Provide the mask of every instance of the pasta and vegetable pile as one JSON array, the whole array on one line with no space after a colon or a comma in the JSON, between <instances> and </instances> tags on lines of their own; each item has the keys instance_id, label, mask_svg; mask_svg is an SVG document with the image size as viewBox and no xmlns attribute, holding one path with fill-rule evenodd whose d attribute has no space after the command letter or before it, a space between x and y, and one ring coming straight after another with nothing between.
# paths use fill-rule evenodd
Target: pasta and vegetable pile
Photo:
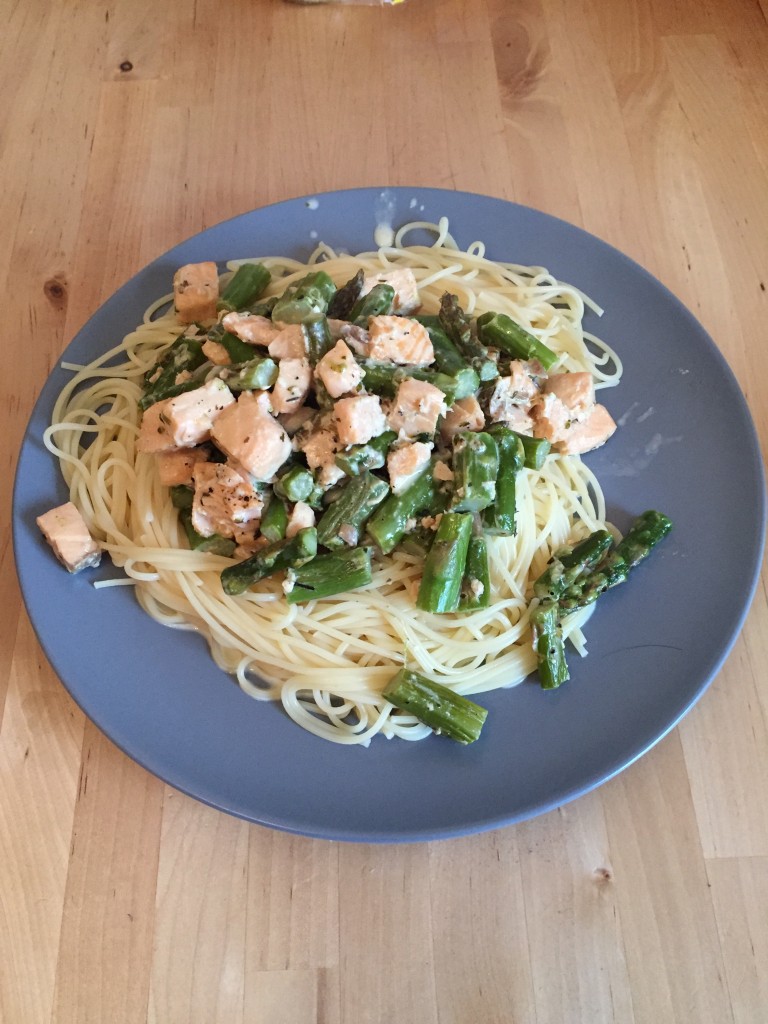
<instances>
[{"instance_id":1,"label":"pasta and vegetable pile","mask_svg":"<svg viewBox=\"0 0 768 1024\"><path fill-rule=\"evenodd\" d=\"M58 556L72 572L96 563L104 550L126 576L96 586L131 584L143 609L165 626L202 632L217 663L257 700L279 700L298 725L334 742L368 744L375 734L418 740L437 730L465 744L478 738L487 713L468 696L519 683L537 669L542 687L558 687L568 678L564 642L585 654L583 627L601 593L622 581L672 526L660 512L644 512L623 540L606 522L602 488L580 456L607 441L617 427L595 392L619 384L622 366L616 352L582 328L586 309L602 312L575 288L557 281L545 270L489 260L481 242L460 250L442 222L405 225L388 247L349 257L320 244L306 265L279 255L232 262L221 276L215 263L188 264L175 274L173 294L157 300L134 331L89 366L65 366L74 374L58 398L44 442L59 459L72 501L38 520ZM416 228L436 235L431 245L405 244Z\"/></svg>"}]
</instances>

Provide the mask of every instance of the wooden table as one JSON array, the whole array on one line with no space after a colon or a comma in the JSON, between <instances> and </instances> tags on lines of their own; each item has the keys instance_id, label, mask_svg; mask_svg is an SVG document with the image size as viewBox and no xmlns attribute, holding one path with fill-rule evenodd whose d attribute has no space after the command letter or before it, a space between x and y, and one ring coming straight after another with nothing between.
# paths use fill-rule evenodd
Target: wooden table
<instances>
[{"instance_id":1,"label":"wooden table","mask_svg":"<svg viewBox=\"0 0 768 1024\"><path fill-rule=\"evenodd\" d=\"M768 611L763 585L729 661L690 716L646 757L593 794L530 822L462 840L397 847L334 844L279 834L220 814L167 787L116 750L74 705L45 660L21 605L9 537L10 479L31 404L60 352L101 301L145 263L197 230L270 201L339 187L404 184L464 189L520 201L578 223L627 252L670 286L712 333L742 384L764 441L768 433L765 352L768 311L768 7L764 0L414 0L395 8L290 5L279 0L34 0L5 2L0 43L0 281L4 282L2 401L2 615L0 619L0 1016L3 1024L108 1022L322 1024L513 1024L760 1024L768 1019Z\"/></svg>"}]
</instances>

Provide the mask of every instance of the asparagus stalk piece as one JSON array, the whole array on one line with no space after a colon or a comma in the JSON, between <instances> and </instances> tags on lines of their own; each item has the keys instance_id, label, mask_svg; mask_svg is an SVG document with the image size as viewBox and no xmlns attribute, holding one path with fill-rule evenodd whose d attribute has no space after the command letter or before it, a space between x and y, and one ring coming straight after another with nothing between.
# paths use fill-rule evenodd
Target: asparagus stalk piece
<instances>
[{"instance_id":1,"label":"asparagus stalk piece","mask_svg":"<svg viewBox=\"0 0 768 1024\"><path fill-rule=\"evenodd\" d=\"M285 536L288 522L288 512L285 502L274 494L260 520L260 532L271 544L283 540Z\"/></svg>"},{"instance_id":2,"label":"asparagus stalk piece","mask_svg":"<svg viewBox=\"0 0 768 1024\"><path fill-rule=\"evenodd\" d=\"M371 550L363 547L319 555L311 561L295 570L293 587L287 594L288 605L327 597L359 588L371 582Z\"/></svg>"},{"instance_id":3,"label":"asparagus stalk piece","mask_svg":"<svg viewBox=\"0 0 768 1024\"><path fill-rule=\"evenodd\" d=\"M498 349L516 359L530 360L537 359L547 371L558 363L559 356L508 316L501 313L485 313L477 319L478 336L484 344Z\"/></svg>"},{"instance_id":4,"label":"asparagus stalk piece","mask_svg":"<svg viewBox=\"0 0 768 1024\"><path fill-rule=\"evenodd\" d=\"M365 295L360 296L351 309L348 319L358 326L367 327L370 317L390 314L394 304L395 292L392 286L382 282L376 285Z\"/></svg>"},{"instance_id":5,"label":"asparagus stalk piece","mask_svg":"<svg viewBox=\"0 0 768 1024\"><path fill-rule=\"evenodd\" d=\"M631 570L641 561L650 554L652 548L664 538L670 531L672 527L672 522L666 515L654 510L648 510L640 515L633 523L626 535L619 543L616 549L617 553L626 563Z\"/></svg>"},{"instance_id":6,"label":"asparagus stalk piece","mask_svg":"<svg viewBox=\"0 0 768 1024\"><path fill-rule=\"evenodd\" d=\"M558 602L562 614L566 614L592 604L607 590L625 581L629 573L629 567L622 557L615 550L608 553L600 564L564 590Z\"/></svg>"},{"instance_id":7,"label":"asparagus stalk piece","mask_svg":"<svg viewBox=\"0 0 768 1024\"><path fill-rule=\"evenodd\" d=\"M153 368L144 375L143 393L138 403L140 408L144 410L159 401L175 396L199 386L199 380L189 380L177 385L176 378L181 373L194 371L207 361L198 340L182 335L173 342Z\"/></svg>"},{"instance_id":8,"label":"asparagus stalk piece","mask_svg":"<svg viewBox=\"0 0 768 1024\"><path fill-rule=\"evenodd\" d=\"M612 535L603 529L594 532L574 546L561 549L555 552L547 568L534 583L534 595L543 600L558 601L581 577L590 572L601 562L613 543Z\"/></svg>"},{"instance_id":9,"label":"asparagus stalk piece","mask_svg":"<svg viewBox=\"0 0 768 1024\"><path fill-rule=\"evenodd\" d=\"M496 481L499 474L499 451L494 437L486 432L459 431L453 437L453 497L451 503L452 510L459 512L473 512L482 510L494 501L496 494Z\"/></svg>"},{"instance_id":10,"label":"asparagus stalk piece","mask_svg":"<svg viewBox=\"0 0 768 1024\"><path fill-rule=\"evenodd\" d=\"M349 479L338 498L326 509L317 526L318 543L330 549L343 548L345 544L356 545L363 527L375 510L389 493L389 487L386 482L366 471ZM345 540L344 533L350 538Z\"/></svg>"},{"instance_id":11,"label":"asparagus stalk piece","mask_svg":"<svg viewBox=\"0 0 768 1024\"><path fill-rule=\"evenodd\" d=\"M400 547L405 551L421 557L425 557L429 551L435 538L435 531L420 524L406 534L401 543Z\"/></svg>"},{"instance_id":12,"label":"asparagus stalk piece","mask_svg":"<svg viewBox=\"0 0 768 1024\"><path fill-rule=\"evenodd\" d=\"M317 271L309 274L293 285L289 286L273 307L272 314L273 321L288 324L298 324L314 315L325 313L329 303L336 290L336 286L330 277L323 271Z\"/></svg>"},{"instance_id":13,"label":"asparagus stalk piece","mask_svg":"<svg viewBox=\"0 0 768 1024\"><path fill-rule=\"evenodd\" d=\"M650 509L637 518L626 535L613 551L609 551L596 567L581 576L565 589L559 601L561 610L565 613L590 605L605 591L625 581L633 567L637 566L671 530L672 522L666 515Z\"/></svg>"},{"instance_id":14,"label":"asparagus stalk piece","mask_svg":"<svg viewBox=\"0 0 768 1024\"><path fill-rule=\"evenodd\" d=\"M274 491L276 495L292 502L306 501L313 491L315 484L314 478L311 472L301 465L294 465L274 482Z\"/></svg>"},{"instance_id":15,"label":"asparagus stalk piece","mask_svg":"<svg viewBox=\"0 0 768 1024\"><path fill-rule=\"evenodd\" d=\"M565 657L565 651L559 623L559 608L556 602L544 601L531 611L530 618L533 645L537 658L537 664L540 682L543 689L554 689L570 678Z\"/></svg>"},{"instance_id":16,"label":"asparagus stalk piece","mask_svg":"<svg viewBox=\"0 0 768 1024\"><path fill-rule=\"evenodd\" d=\"M302 324L302 330L304 334L310 362L314 367L333 346L333 344L327 317L323 314L317 314L304 320Z\"/></svg>"},{"instance_id":17,"label":"asparagus stalk piece","mask_svg":"<svg viewBox=\"0 0 768 1024\"><path fill-rule=\"evenodd\" d=\"M178 509L187 509L191 510L194 498L194 490L190 486L184 485L175 485L170 488L171 501L174 507Z\"/></svg>"},{"instance_id":18,"label":"asparagus stalk piece","mask_svg":"<svg viewBox=\"0 0 768 1024\"><path fill-rule=\"evenodd\" d=\"M516 479L524 464L524 451L521 441L515 432L500 424L495 424L487 430L496 442L499 454L499 468L496 484L496 495L494 501L483 511L483 524L488 532L497 534L512 535L516 534Z\"/></svg>"},{"instance_id":19,"label":"asparagus stalk piece","mask_svg":"<svg viewBox=\"0 0 768 1024\"><path fill-rule=\"evenodd\" d=\"M481 535L473 535L469 541L467 556L461 587L461 593L458 611L472 611L488 607L490 603L490 578L487 545L485 538Z\"/></svg>"},{"instance_id":20,"label":"asparagus stalk piece","mask_svg":"<svg viewBox=\"0 0 768 1024\"><path fill-rule=\"evenodd\" d=\"M440 326L439 317L419 317L418 319L426 328L433 346L435 367L439 372L451 377L456 381L455 398L460 399L474 395L479 387L480 381L478 374ZM436 325L431 322L436 320Z\"/></svg>"},{"instance_id":21,"label":"asparagus stalk piece","mask_svg":"<svg viewBox=\"0 0 768 1024\"><path fill-rule=\"evenodd\" d=\"M361 269L343 286L337 290L329 302L327 317L342 320L351 320L350 314L362 291L364 280L364 271Z\"/></svg>"},{"instance_id":22,"label":"asparagus stalk piece","mask_svg":"<svg viewBox=\"0 0 768 1024\"><path fill-rule=\"evenodd\" d=\"M408 531L409 523L418 513L425 512L435 513L443 510L447 502L445 493L441 491L433 477L433 463L431 462L401 495L390 495L376 511L368 523L366 531L385 554L391 552L400 542Z\"/></svg>"},{"instance_id":23,"label":"asparagus stalk piece","mask_svg":"<svg viewBox=\"0 0 768 1024\"><path fill-rule=\"evenodd\" d=\"M300 530L293 538L276 542L258 551L245 560L224 569L221 574L221 581L224 592L229 595L238 595L260 580L283 570L299 568L314 558L317 550L317 531L311 527Z\"/></svg>"},{"instance_id":24,"label":"asparagus stalk piece","mask_svg":"<svg viewBox=\"0 0 768 1024\"><path fill-rule=\"evenodd\" d=\"M459 305L457 296L446 293L442 296L439 316L441 324L446 334L468 361L478 374L480 381L486 382L495 379L499 374L497 365L490 355L487 348L473 335L470 320Z\"/></svg>"},{"instance_id":25,"label":"asparagus stalk piece","mask_svg":"<svg viewBox=\"0 0 768 1024\"><path fill-rule=\"evenodd\" d=\"M236 545L234 540L216 534L206 537L198 533L192 523L191 514L191 508L182 508L179 512L179 517L185 532L189 545L192 550L227 556L232 554Z\"/></svg>"},{"instance_id":26,"label":"asparagus stalk piece","mask_svg":"<svg viewBox=\"0 0 768 1024\"><path fill-rule=\"evenodd\" d=\"M385 465L387 452L397 437L397 433L393 431L385 431L365 444L353 446L335 455L335 464L349 476L357 476L366 470L378 469Z\"/></svg>"},{"instance_id":27,"label":"asparagus stalk piece","mask_svg":"<svg viewBox=\"0 0 768 1024\"><path fill-rule=\"evenodd\" d=\"M447 512L442 515L436 535L425 561L422 578L416 601L417 607L424 611L435 613L452 612L458 610L472 527L472 515L455 512Z\"/></svg>"},{"instance_id":28,"label":"asparagus stalk piece","mask_svg":"<svg viewBox=\"0 0 768 1024\"><path fill-rule=\"evenodd\" d=\"M541 469L551 449L551 444L548 440L521 434L517 435L523 447L524 463L524 467L537 470Z\"/></svg>"},{"instance_id":29,"label":"asparagus stalk piece","mask_svg":"<svg viewBox=\"0 0 768 1024\"><path fill-rule=\"evenodd\" d=\"M226 376L226 383L230 390L238 392L246 390L263 390L273 386L278 375L278 367L274 360L268 357L256 357L245 363L231 376Z\"/></svg>"},{"instance_id":30,"label":"asparagus stalk piece","mask_svg":"<svg viewBox=\"0 0 768 1024\"><path fill-rule=\"evenodd\" d=\"M272 317L273 310L280 296L272 296L258 303L251 305L249 312L253 315L259 315L269 319Z\"/></svg>"},{"instance_id":31,"label":"asparagus stalk piece","mask_svg":"<svg viewBox=\"0 0 768 1024\"><path fill-rule=\"evenodd\" d=\"M396 707L411 714L435 731L463 744L470 744L478 739L487 716L487 710L448 688L433 682L420 674L403 668L389 682L383 692L383 696Z\"/></svg>"},{"instance_id":32,"label":"asparagus stalk piece","mask_svg":"<svg viewBox=\"0 0 768 1024\"><path fill-rule=\"evenodd\" d=\"M229 281L220 297L218 304L218 310L239 311L249 309L250 305L257 300L270 283L271 274L267 267L262 264L245 263L240 266Z\"/></svg>"}]
</instances>

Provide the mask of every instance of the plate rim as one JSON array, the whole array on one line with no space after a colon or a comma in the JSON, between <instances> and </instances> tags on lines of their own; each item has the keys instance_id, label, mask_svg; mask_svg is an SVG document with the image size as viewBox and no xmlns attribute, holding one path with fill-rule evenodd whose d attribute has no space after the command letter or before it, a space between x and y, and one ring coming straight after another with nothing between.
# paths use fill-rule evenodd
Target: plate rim
<instances>
[{"instance_id":1,"label":"plate rim","mask_svg":"<svg viewBox=\"0 0 768 1024\"><path fill-rule=\"evenodd\" d=\"M748 616L760 578L766 531L766 484L759 437L752 412L732 368L708 331L672 290L636 260L591 231L537 208L502 198L464 190L441 189L428 186L365 186L311 193L278 200L232 216L199 231L168 248L131 275L101 303L62 348L31 409L16 460L12 493L12 530L14 562L25 609L37 639L54 672L78 707L123 753L160 780L192 798L243 820L293 834L338 841L374 843L407 843L439 840L475 834L531 819L576 800L614 778L663 740L700 700L729 657ZM503 813L461 826L447 825L441 828L371 831L348 830L338 825L311 829L275 819L268 815L256 817L202 795L168 772L162 772L129 749L99 715L87 709L56 668L55 657L30 610L27 588L19 562L21 530L27 527L18 515L21 470L32 424L46 403L45 388L68 350L87 334L94 320L116 303L150 268L211 230L224 230L235 222L300 202L316 201L387 192L398 194L442 194L454 201L488 201L541 217L604 247L613 257L627 263L633 272L642 274L655 289L659 289L691 321L731 379L741 399L741 411L748 433L760 498L757 520L760 536L751 565L751 577L730 635L703 680L665 728L606 772L597 772L595 777L564 789L558 798L514 814Z\"/></svg>"}]
</instances>

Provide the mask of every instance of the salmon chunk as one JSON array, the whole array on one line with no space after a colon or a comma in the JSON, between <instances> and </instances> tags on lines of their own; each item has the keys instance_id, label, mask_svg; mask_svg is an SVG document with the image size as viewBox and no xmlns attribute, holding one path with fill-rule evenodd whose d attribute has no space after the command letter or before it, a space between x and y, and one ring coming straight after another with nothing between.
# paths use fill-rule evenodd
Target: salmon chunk
<instances>
[{"instance_id":1,"label":"salmon chunk","mask_svg":"<svg viewBox=\"0 0 768 1024\"><path fill-rule=\"evenodd\" d=\"M414 438L421 434L433 435L435 431L439 417L446 414L446 407L443 392L428 382L407 378L399 386L389 414L388 421L390 428L398 433L401 438Z\"/></svg>"},{"instance_id":2,"label":"salmon chunk","mask_svg":"<svg viewBox=\"0 0 768 1024\"><path fill-rule=\"evenodd\" d=\"M36 518L37 524L57 558L70 573L74 574L85 568L98 566L101 558L101 547L91 536L84 520L73 502L68 502L51 510Z\"/></svg>"},{"instance_id":3,"label":"salmon chunk","mask_svg":"<svg viewBox=\"0 0 768 1024\"><path fill-rule=\"evenodd\" d=\"M572 416L567 406L553 393L545 393L533 409L534 423L534 436L548 440L553 444L563 439L571 422Z\"/></svg>"},{"instance_id":4,"label":"salmon chunk","mask_svg":"<svg viewBox=\"0 0 768 1024\"><path fill-rule=\"evenodd\" d=\"M335 346L326 353L318 363L316 369L316 375L321 380L331 398L338 398L345 394L355 390L361 382L364 375L362 369L355 359L353 353L343 340L339 340Z\"/></svg>"},{"instance_id":5,"label":"salmon chunk","mask_svg":"<svg viewBox=\"0 0 768 1024\"><path fill-rule=\"evenodd\" d=\"M387 457L387 468L392 492L397 495L403 493L427 465L430 459L433 446L431 443L415 442L404 444L391 450Z\"/></svg>"},{"instance_id":6,"label":"salmon chunk","mask_svg":"<svg viewBox=\"0 0 768 1024\"><path fill-rule=\"evenodd\" d=\"M277 360L285 358L305 358L307 354L307 347L305 335L300 324L287 325L275 335L268 345L269 356Z\"/></svg>"},{"instance_id":7,"label":"salmon chunk","mask_svg":"<svg viewBox=\"0 0 768 1024\"><path fill-rule=\"evenodd\" d=\"M202 351L206 358L215 365L230 365L232 361L225 346L218 342L208 339L202 345Z\"/></svg>"},{"instance_id":8,"label":"salmon chunk","mask_svg":"<svg viewBox=\"0 0 768 1024\"><path fill-rule=\"evenodd\" d=\"M205 262L183 266L175 273L173 281L174 302L179 323L188 324L198 321L208 321L216 318L219 289L218 269L215 262Z\"/></svg>"},{"instance_id":9,"label":"salmon chunk","mask_svg":"<svg viewBox=\"0 0 768 1024\"><path fill-rule=\"evenodd\" d=\"M511 417L516 417L521 409L528 410L533 399L538 395L539 391L534 378L527 372L523 363L517 359L510 363L510 372L508 376L498 377L489 401L488 411L493 422L505 422Z\"/></svg>"},{"instance_id":10,"label":"salmon chunk","mask_svg":"<svg viewBox=\"0 0 768 1024\"><path fill-rule=\"evenodd\" d=\"M206 453L198 448L192 448L158 452L157 457L158 476L162 484L169 487L192 484L193 479L193 470L197 464L206 460Z\"/></svg>"},{"instance_id":11,"label":"salmon chunk","mask_svg":"<svg viewBox=\"0 0 768 1024\"><path fill-rule=\"evenodd\" d=\"M586 419L580 422L573 421L563 437L556 445L557 450L564 454L582 454L601 446L611 437L618 427L606 408L599 404L595 404Z\"/></svg>"},{"instance_id":12,"label":"salmon chunk","mask_svg":"<svg viewBox=\"0 0 768 1024\"><path fill-rule=\"evenodd\" d=\"M421 305L416 278L411 268L402 268L396 270L383 272L365 277L361 295L367 295L375 285L382 283L389 284L394 290L393 314L406 316L417 311Z\"/></svg>"},{"instance_id":13,"label":"salmon chunk","mask_svg":"<svg viewBox=\"0 0 768 1024\"><path fill-rule=\"evenodd\" d=\"M237 402L228 406L216 419L211 430L211 436L216 445L258 481L269 481L292 452L291 441L282 425L266 410L264 402L251 392L243 392Z\"/></svg>"},{"instance_id":14,"label":"salmon chunk","mask_svg":"<svg viewBox=\"0 0 768 1024\"><path fill-rule=\"evenodd\" d=\"M304 502L298 501L294 506L289 516L286 528L286 538L289 539L295 536L300 530L313 527L315 524L315 514L312 508Z\"/></svg>"},{"instance_id":15,"label":"salmon chunk","mask_svg":"<svg viewBox=\"0 0 768 1024\"><path fill-rule=\"evenodd\" d=\"M278 375L272 389L272 396L271 400L273 412L277 414L289 413L298 409L302 406L309 393L312 379L312 371L308 358L284 358L279 361Z\"/></svg>"},{"instance_id":16,"label":"salmon chunk","mask_svg":"<svg viewBox=\"0 0 768 1024\"><path fill-rule=\"evenodd\" d=\"M335 455L338 448L338 439L332 429L326 425L319 425L303 436L299 435L297 445L304 453L308 465L311 470L315 471L318 484L324 488L330 487L346 474L335 464Z\"/></svg>"},{"instance_id":17,"label":"salmon chunk","mask_svg":"<svg viewBox=\"0 0 768 1024\"><path fill-rule=\"evenodd\" d=\"M446 413L440 429L441 437L448 442L457 432L466 430L477 431L482 430L485 424L485 417L476 396L471 395L466 398L456 400Z\"/></svg>"},{"instance_id":18,"label":"salmon chunk","mask_svg":"<svg viewBox=\"0 0 768 1024\"><path fill-rule=\"evenodd\" d=\"M580 420L587 417L595 403L594 377L588 372L568 372L553 374L547 379L544 389L546 393L555 395L570 411L572 419Z\"/></svg>"},{"instance_id":19,"label":"salmon chunk","mask_svg":"<svg viewBox=\"0 0 768 1024\"><path fill-rule=\"evenodd\" d=\"M415 320L398 316L382 316L371 317L368 328L370 337L369 358L378 361L388 361L403 365L426 365L434 362L434 350L426 328Z\"/></svg>"},{"instance_id":20,"label":"salmon chunk","mask_svg":"<svg viewBox=\"0 0 768 1024\"><path fill-rule=\"evenodd\" d=\"M334 418L339 441L344 445L363 444L384 432L387 426L386 418L382 410L379 397L375 395L361 395L339 399L334 406Z\"/></svg>"},{"instance_id":21,"label":"salmon chunk","mask_svg":"<svg viewBox=\"0 0 768 1024\"><path fill-rule=\"evenodd\" d=\"M166 422L163 417L163 413L171 399L167 399L155 403L147 408L143 413L141 421L139 437L137 441L137 451L147 453L156 453L164 451L173 450L177 447L169 433Z\"/></svg>"},{"instance_id":22,"label":"salmon chunk","mask_svg":"<svg viewBox=\"0 0 768 1024\"><path fill-rule=\"evenodd\" d=\"M237 529L259 522L263 508L263 500L251 483L234 467L219 463L212 463L206 461L198 464L193 471L195 490L192 509L192 525L199 534L207 537L217 534L224 537L235 537Z\"/></svg>"},{"instance_id":23,"label":"salmon chunk","mask_svg":"<svg viewBox=\"0 0 768 1024\"><path fill-rule=\"evenodd\" d=\"M223 410L235 403L235 397L223 381L216 378L198 388L181 394L167 401L161 412L161 417L175 446L181 448L199 445L210 437L213 423Z\"/></svg>"},{"instance_id":24,"label":"salmon chunk","mask_svg":"<svg viewBox=\"0 0 768 1024\"><path fill-rule=\"evenodd\" d=\"M225 329L247 343L254 345L267 346L280 332L268 318L248 313L231 312L224 316L221 322Z\"/></svg>"}]
</instances>

